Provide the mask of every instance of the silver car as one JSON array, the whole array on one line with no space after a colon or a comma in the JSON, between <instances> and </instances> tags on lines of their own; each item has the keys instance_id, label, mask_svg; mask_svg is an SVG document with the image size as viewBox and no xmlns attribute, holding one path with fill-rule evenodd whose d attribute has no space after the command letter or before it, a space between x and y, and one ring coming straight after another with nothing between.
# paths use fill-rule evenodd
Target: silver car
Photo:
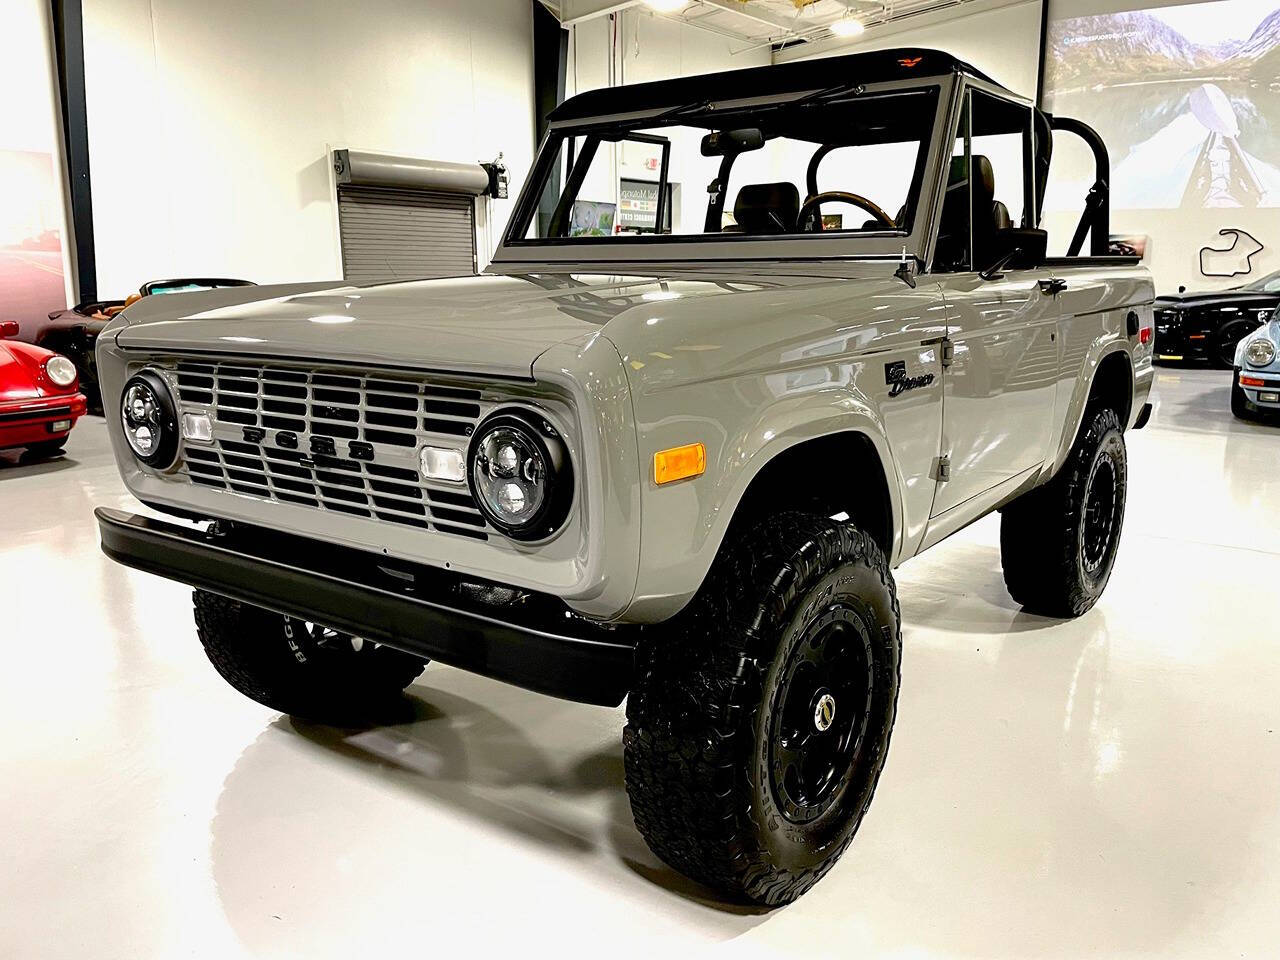
<instances>
[{"instance_id":1,"label":"silver car","mask_svg":"<svg viewBox=\"0 0 1280 960\"><path fill-rule=\"evenodd\" d=\"M1241 420L1259 420L1280 415L1280 308L1271 314L1267 323L1241 339L1236 348L1231 396L1231 408L1234 415Z\"/></svg>"},{"instance_id":2,"label":"silver car","mask_svg":"<svg viewBox=\"0 0 1280 960\"><path fill-rule=\"evenodd\" d=\"M898 696L901 637L893 568L986 514L1001 509L1005 580L1016 601L1046 616L1078 617L1100 598L1115 560L1128 489L1125 434L1149 416L1153 285L1143 268L1108 245L1107 150L1088 126L1047 115L967 65L935 51L908 48L583 93L558 107L493 264L480 276L360 287L333 283L224 290L144 299L118 316L99 339L98 362L115 454L128 489L144 504L197 525L98 510L103 549L118 561L194 586L197 632L213 664L240 692L281 711L336 724L377 720L431 659L585 704L626 705L625 780L638 829L661 859L729 895L771 905L792 901L826 873L853 838L884 766ZM1049 258L1039 222L1055 133L1083 138L1099 168L1066 256Z\"/></svg>"}]
</instances>

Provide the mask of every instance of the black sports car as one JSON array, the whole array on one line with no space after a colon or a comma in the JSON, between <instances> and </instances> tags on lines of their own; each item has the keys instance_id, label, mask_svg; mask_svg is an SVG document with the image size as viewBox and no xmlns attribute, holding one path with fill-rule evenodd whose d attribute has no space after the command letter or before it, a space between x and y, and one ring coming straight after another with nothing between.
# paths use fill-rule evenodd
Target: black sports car
<instances>
[{"instance_id":1,"label":"black sports car","mask_svg":"<svg viewBox=\"0 0 1280 960\"><path fill-rule=\"evenodd\" d=\"M1182 288L1177 296L1158 297L1155 303L1155 335L1154 358L1157 362L1206 361L1225 369L1233 366L1236 345L1247 335L1268 320L1280 303L1280 271L1240 287L1211 293L1187 294Z\"/></svg>"}]
</instances>

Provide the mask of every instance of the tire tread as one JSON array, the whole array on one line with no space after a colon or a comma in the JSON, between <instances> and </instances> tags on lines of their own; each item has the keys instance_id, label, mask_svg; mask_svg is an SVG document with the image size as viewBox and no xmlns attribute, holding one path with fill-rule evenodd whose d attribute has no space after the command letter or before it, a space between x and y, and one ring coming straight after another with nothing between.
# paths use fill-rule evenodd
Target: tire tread
<instances>
[{"instance_id":1,"label":"tire tread","mask_svg":"<svg viewBox=\"0 0 1280 960\"><path fill-rule=\"evenodd\" d=\"M757 712L765 708L760 696L761 683L793 606L834 563L864 563L875 569L892 600L894 643L900 643L900 608L888 563L874 540L853 526L803 514L784 514L764 523L721 551L703 587L679 620L674 635L642 644L637 653L637 681L628 701L624 745L626 784L636 825L654 853L675 869L716 890L772 906L796 899L826 873L847 847L871 801L872 788L843 841L815 868L798 875L774 866L755 839L745 803L750 794L746 787ZM874 761L873 785L884 762L896 710L900 657L896 660L889 716Z\"/></svg>"},{"instance_id":2,"label":"tire tread","mask_svg":"<svg viewBox=\"0 0 1280 960\"><path fill-rule=\"evenodd\" d=\"M1090 610L1102 591L1091 592L1079 575L1077 563L1077 531L1094 454L1109 431L1122 432L1118 414L1109 407L1097 406L1086 411L1085 424L1060 471L1050 482L1022 496L1004 509L1001 519L1001 558L1005 584L1012 598L1030 612L1054 617L1075 618Z\"/></svg>"}]
</instances>

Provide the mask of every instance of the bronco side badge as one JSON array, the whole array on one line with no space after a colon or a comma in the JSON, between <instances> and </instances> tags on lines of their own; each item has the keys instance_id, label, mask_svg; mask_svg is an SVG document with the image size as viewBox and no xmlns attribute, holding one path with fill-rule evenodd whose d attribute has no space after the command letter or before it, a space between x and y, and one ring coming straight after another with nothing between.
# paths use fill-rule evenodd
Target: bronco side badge
<instances>
[{"instance_id":1,"label":"bronco side badge","mask_svg":"<svg viewBox=\"0 0 1280 960\"><path fill-rule=\"evenodd\" d=\"M907 391L931 385L935 379L935 375L931 373L915 377L907 377L906 361L896 361L885 364L885 381L890 386L889 397L896 397Z\"/></svg>"}]
</instances>

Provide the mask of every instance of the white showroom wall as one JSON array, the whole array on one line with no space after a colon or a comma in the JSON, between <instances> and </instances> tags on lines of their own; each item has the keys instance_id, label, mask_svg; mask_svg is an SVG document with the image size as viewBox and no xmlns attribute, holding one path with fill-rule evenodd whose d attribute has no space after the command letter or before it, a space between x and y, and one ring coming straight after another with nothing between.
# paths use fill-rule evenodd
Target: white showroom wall
<instances>
[{"instance_id":1,"label":"white showroom wall","mask_svg":"<svg viewBox=\"0 0 1280 960\"><path fill-rule=\"evenodd\" d=\"M566 96L609 85L609 63L611 54L616 57L614 79L616 83L635 83L765 65L771 61L768 47L734 53L749 45L713 32L656 15L641 5L623 10L612 17L602 16L570 27L569 59L566 83Z\"/></svg>"},{"instance_id":2,"label":"white showroom wall","mask_svg":"<svg viewBox=\"0 0 1280 960\"><path fill-rule=\"evenodd\" d=\"M149 278L184 275L229 275L265 282L341 277L341 263L328 150L337 146L464 163L492 159L502 150L512 175L513 197L532 159L534 133L531 6L527 0L372 0L356 5L263 0L229 0L213 5L187 0L84 0L86 88L99 293L121 297ZM494 237L508 217L511 201L494 201Z\"/></svg>"},{"instance_id":3,"label":"white showroom wall","mask_svg":"<svg viewBox=\"0 0 1280 960\"><path fill-rule=\"evenodd\" d=\"M578 23L571 28L565 96L597 88L767 65L771 60L768 46L734 53L748 45L694 26L657 16L642 7L632 7L613 14ZM697 142L673 143L669 179L673 186L676 227L702 222L707 204L706 184L709 178L702 172L684 168L684 160L699 161ZM636 163L649 151L635 149L635 145L606 146L607 156L595 162L580 194L585 199L616 204L618 178L656 180L655 174ZM694 136L689 130L666 133L677 138Z\"/></svg>"},{"instance_id":4,"label":"white showroom wall","mask_svg":"<svg viewBox=\"0 0 1280 960\"><path fill-rule=\"evenodd\" d=\"M775 56L775 62L900 47L938 48L970 63L1010 89L1031 99L1037 96L1042 0L971 0L964 4L878 26L873 25L857 40L828 39L785 48Z\"/></svg>"}]
</instances>

